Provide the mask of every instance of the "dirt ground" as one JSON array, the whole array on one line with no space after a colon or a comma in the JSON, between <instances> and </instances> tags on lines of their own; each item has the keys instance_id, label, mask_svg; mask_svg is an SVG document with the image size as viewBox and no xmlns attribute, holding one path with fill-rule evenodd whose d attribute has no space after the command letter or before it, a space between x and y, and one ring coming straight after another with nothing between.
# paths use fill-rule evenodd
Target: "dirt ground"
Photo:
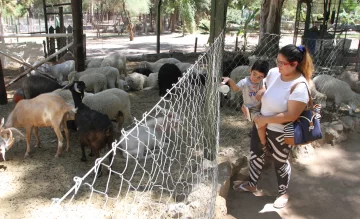
<instances>
[{"instance_id":1,"label":"dirt ground","mask_svg":"<svg viewBox=\"0 0 360 219\"><path fill-rule=\"evenodd\" d=\"M301 159L296 163L292 163L292 173L289 188L290 199L288 204L285 208L278 210L272 207L277 195L277 184L275 172L272 166L264 171L259 182L258 188L262 191L255 194L230 192L227 203L228 207L228 214L227 219L234 218L248 219L263 218L270 219L285 218L298 219L325 218L329 219L346 218L360 218L360 212L359 206L360 202L360 170L359 166L360 150L359 148L360 134L353 133L347 141L335 146L328 145L321 148L317 148L314 155L310 157Z\"/></svg>"}]
</instances>

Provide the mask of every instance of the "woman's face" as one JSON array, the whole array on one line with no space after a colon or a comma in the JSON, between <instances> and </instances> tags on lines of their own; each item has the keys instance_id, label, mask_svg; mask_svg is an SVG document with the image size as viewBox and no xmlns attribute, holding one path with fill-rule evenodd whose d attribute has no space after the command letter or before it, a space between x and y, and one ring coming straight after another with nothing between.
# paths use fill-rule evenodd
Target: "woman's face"
<instances>
[{"instance_id":1,"label":"woman's face","mask_svg":"<svg viewBox=\"0 0 360 219\"><path fill-rule=\"evenodd\" d=\"M277 57L277 65L281 74L286 75L290 75L295 73L296 72L296 68L298 64L295 60L295 62L288 62L288 61L285 56L279 53Z\"/></svg>"}]
</instances>

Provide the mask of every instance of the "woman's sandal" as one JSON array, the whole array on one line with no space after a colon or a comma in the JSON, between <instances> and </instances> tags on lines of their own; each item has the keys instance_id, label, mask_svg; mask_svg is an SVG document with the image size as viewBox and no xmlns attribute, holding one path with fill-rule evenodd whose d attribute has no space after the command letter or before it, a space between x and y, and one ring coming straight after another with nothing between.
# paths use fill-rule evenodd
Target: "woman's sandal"
<instances>
[{"instance_id":1,"label":"woman's sandal","mask_svg":"<svg viewBox=\"0 0 360 219\"><path fill-rule=\"evenodd\" d=\"M244 185L249 183L250 182L245 182L241 183L237 182L234 182L233 189L238 192L254 192L257 190L253 191L249 190L248 189L244 187Z\"/></svg>"},{"instance_id":2,"label":"woman's sandal","mask_svg":"<svg viewBox=\"0 0 360 219\"><path fill-rule=\"evenodd\" d=\"M282 196L278 197L275 201L273 205L274 208L278 208L279 209L285 207L288 201L288 196L287 198Z\"/></svg>"}]
</instances>

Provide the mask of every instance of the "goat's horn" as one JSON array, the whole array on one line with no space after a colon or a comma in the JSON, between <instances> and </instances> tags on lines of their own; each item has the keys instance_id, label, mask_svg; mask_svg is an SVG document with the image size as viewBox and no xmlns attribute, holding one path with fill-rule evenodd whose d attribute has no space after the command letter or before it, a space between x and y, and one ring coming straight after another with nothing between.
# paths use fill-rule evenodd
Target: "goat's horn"
<instances>
[{"instance_id":1,"label":"goat's horn","mask_svg":"<svg viewBox=\"0 0 360 219\"><path fill-rule=\"evenodd\" d=\"M12 131L9 129L7 129L9 133L9 137L7 141L6 142L6 148L9 149L10 149L10 147L14 144L14 140Z\"/></svg>"},{"instance_id":2,"label":"goat's horn","mask_svg":"<svg viewBox=\"0 0 360 219\"><path fill-rule=\"evenodd\" d=\"M81 93L78 87L78 84L76 83L74 83L74 88L76 92Z\"/></svg>"},{"instance_id":3,"label":"goat's horn","mask_svg":"<svg viewBox=\"0 0 360 219\"><path fill-rule=\"evenodd\" d=\"M0 128L2 128L4 124L4 118L2 118L1 121Z\"/></svg>"}]
</instances>

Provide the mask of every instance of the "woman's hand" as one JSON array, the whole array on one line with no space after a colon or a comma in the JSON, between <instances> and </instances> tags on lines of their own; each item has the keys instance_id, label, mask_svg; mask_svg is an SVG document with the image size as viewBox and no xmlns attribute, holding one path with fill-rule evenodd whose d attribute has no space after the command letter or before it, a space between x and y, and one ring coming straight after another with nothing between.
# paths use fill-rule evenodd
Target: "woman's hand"
<instances>
[{"instance_id":1,"label":"woman's hand","mask_svg":"<svg viewBox=\"0 0 360 219\"><path fill-rule=\"evenodd\" d=\"M256 100L260 101L266 90L264 89L262 89L258 91L255 97Z\"/></svg>"},{"instance_id":2,"label":"woman's hand","mask_svg":"<svg viewBox=\"0 0 360 219\"><path fill-rule=\"evenodd\" d=\"M259 128L260 128L266 125L267 124L266 119L264 116L258 115L254 118L254 121L258 127Z\"/></svg>"}]
</instances>

